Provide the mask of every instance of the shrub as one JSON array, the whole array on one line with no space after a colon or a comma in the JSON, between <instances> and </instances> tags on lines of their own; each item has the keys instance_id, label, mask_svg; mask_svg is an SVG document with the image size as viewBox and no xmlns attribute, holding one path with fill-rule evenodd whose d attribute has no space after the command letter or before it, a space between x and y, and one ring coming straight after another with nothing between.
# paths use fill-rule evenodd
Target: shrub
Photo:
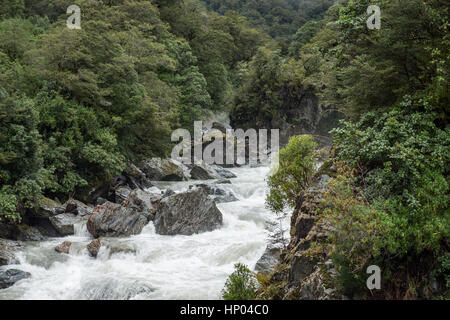
<instances>
[{"instance_id":1,"label":"shrub","mask_svg":"<svg viewBox=\"0 0 450 320\"><path fill-rule=\"evenodd\" d=\"M251 300L255 298L258 285L255 274L251 271L244 265L239 263L235 265L235 271L230 275L225 284L225 288L223 289L222 294L223 299L228 300Z\"/></svg>"},{"instance_id":2,"label":"shrub","mask_svg":"<svg viewBox=\"0 0 450 320\"><path fill-rule=\"evenodd\" d=\"M314 168L315 150L317 145L311 135L300 135L291 137L287 145L279 151L279 166L278 171L269 178L268 183L270 190L266 200L266 206L275 212L281 212L287 207L295 205L298 197L307 187L310 183L314 173Z\"/></svg>"}]
</instances>

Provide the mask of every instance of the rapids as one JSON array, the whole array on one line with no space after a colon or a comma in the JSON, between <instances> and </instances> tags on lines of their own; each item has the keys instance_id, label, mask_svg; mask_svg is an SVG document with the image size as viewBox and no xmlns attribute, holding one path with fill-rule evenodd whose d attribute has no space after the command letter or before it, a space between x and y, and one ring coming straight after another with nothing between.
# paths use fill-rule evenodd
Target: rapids
<instances>
[{"instance_id":1,"label":"rapids","mask_svg":"<svg viewBox=\"0 0 450 320\"><path fill-rule=\"evenodd\" d=\"M220 299L223 286L229 274L233 272L235 263L240 262L252 268L263 253L274 229L274 214L265 208L264 202L267 189L265 178L270 170L266 167L254 168L245 167L229 169L239 177L232 179L232 185L220 185L221 188L232 190L240 201L218 204L224 219L223 227L215 231L191 236L163 236L156 234L152 223L146 226L140 235L123 238L107 239L135 249L136 253L122 253L112 254L102 247L96 260L89 256L85 246L92 240L84 225L76 226L76 235L63 238L55 238L40 242L28 242L19 256L20 265L7 266L31 273L31 278L20 281L8 289L0 290L0 299ZM189 185L202 181L185 181L187 182L155 183L160 190L168 187L177 192L187 189ZM72 241L73 245L69 255L56 253L54 247L64 241Z\"/></svg>"}]
</instances>

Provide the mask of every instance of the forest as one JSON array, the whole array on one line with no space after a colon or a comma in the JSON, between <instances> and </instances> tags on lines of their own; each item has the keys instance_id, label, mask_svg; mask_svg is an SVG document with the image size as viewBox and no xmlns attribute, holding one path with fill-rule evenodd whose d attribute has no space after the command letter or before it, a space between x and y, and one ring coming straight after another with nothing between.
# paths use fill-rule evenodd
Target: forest
<instances>
[{"instance_id":1,"label":"forest","mask_svg":"<svg viewBox=\"0 0 450 320\"><path fill-rule=\"evenodd\" d=\"M152 157L167 157L172 149L171 132L178 128L192 129L194 121L208 118L218 112L229 113L232 126L242 128L293 128L296 133L311 133L332 138L330 158L324 164L334 172L320 208L323 218L334 227L327 242L313 244L310 252L327 251L340 275L331 280L334 287L349 297L388 299L448 298L450 283L450 210L449 206L450 176L449 76L450 64L449 5L444 0L64 0L0 0L0 223L16 224L45 197L63 202L70 198L84 200L91 189L108 183L128 166ZM295 139L286 146L283 176L276 177L269 184L273 191L268 202L273 211L281 211L286 204L295 207L311 179L293 186L291 178L307 165L302 174L312 175L308 158L317 146L308 139ZM383 285L388 289L374 295L366 292L364 275L368 265L379 265L384 271ZM280 293L283 286L270 276L260 280L259 291L245 298L286 298ZM382 13L381 30L369 30L366 25L368 5L379 5ZM81 30L68 30L66 7L74 4L81 8ZM330 114L331 134L310 118L310 113ZM301 113L302 99L313 101L313 110L306 115Z\"/></svg>"}]
</instances>

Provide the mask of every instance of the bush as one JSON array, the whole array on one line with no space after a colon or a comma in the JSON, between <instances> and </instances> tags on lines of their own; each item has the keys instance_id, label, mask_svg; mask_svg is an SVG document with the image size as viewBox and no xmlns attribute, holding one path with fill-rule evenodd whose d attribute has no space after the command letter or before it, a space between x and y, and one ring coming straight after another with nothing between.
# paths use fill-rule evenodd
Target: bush
<instances>
[{"instance_id":1,"label":"bush","mask_svg":"<svg viewBox=\"0 0 450 320\"><path fill-rule=\"evenodd\" d=\"M310 183L314 173L315 151L317 145L311 135L300 135L291 137L287 145L279 151L279 166L278 171L269 178L268 183L270 190L266 200L266 206L275 212L281 212L287 207L294 206L298 198Z\"/></svg>"},{"instance_id":2,"label":"bush","mask_svg":"<svg viewBox=\"0 0 450 320\"><path fill-rule=\"evenodd\" d=\"M239 263L235 265L235 271L230 275L225 284L225 288L223 289L222 294L223 299L228 300L251 300L255 298L258 287L258 283L255 276L253 272L248 269L245 265Z\"/></svg>"}]
</instances>

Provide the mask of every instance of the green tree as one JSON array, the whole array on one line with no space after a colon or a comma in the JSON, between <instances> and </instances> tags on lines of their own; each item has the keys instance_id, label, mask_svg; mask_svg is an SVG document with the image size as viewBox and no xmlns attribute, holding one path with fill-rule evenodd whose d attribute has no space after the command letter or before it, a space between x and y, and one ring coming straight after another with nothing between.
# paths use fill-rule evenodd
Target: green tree
<instances>
[{"instance_id":1,"label":"green tree","mask_svg":"<svg viewBox=\"0 0 450 320\"><path fill-rule=\"evenodd\" d=\"M244 265L239 263L235 265L235 271L230 275L225 284L225 286L222 292L222 296L224 300L253 300L256 296L256 292L258 288L258 283L254 274Z\"/></svg>"}]
</instances>

